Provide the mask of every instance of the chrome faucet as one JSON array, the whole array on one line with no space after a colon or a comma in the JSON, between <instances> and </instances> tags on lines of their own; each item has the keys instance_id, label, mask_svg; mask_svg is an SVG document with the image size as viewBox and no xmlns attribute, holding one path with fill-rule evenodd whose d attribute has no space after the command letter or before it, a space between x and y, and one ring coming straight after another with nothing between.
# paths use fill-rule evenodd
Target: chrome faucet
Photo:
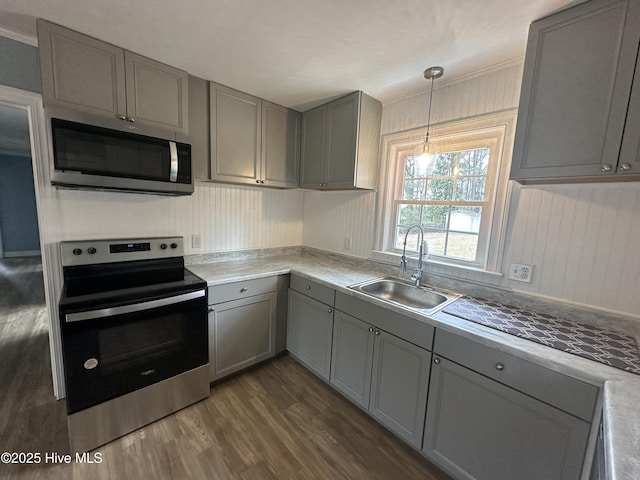
<instances>
[{"instance_id":1,"label":"chrome faucet","mask_svg":"<svg viewBox=\"0 0 640 480\"><path fill-rule=\"evenodd\" d=\"M400 275L402 276L406 273L407 265L406 248L408 235L412 229L417 227L420 231L419 240L419 252L417 268L411 276L410 278L414 283L416 287L420 286L423 270L423 257L428 257L428 247L427 242L424 238L424 231L420 224L412 224L407 230L405 236L402 255L400 265Z\"/></svg>"}]
</instances>

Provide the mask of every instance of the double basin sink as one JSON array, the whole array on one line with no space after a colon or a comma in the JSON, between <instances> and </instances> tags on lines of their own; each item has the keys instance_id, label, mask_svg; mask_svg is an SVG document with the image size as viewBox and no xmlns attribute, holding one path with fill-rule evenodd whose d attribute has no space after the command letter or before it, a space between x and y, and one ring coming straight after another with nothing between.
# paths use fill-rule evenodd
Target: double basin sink
<instances>
[{"instance_id":1,"label":"double basin sink","mask_svg":"<svg viewBox=\"0 0 640 480\"><path fill-rule=\"evenodd\" d=\"M392 277L383 277L349 286L348 288L359 292L387 303L428 315L432 314L461 297L460 294L445 291L428 286L418 286L403 280Z\"/></svg>"}]
</instances>

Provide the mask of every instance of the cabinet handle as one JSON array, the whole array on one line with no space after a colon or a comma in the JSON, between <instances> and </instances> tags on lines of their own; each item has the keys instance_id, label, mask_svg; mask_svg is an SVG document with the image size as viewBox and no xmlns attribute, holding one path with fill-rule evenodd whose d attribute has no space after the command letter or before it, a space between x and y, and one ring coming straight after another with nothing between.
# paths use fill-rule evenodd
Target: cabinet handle
<instances>
[{"instance_id":1,"label":"cabinet handle","mask_svg":"<svg viewBox=\"0 0 640 480\"><path fill-rule=\"evenodd\" d=\"M332 308L328 309L328 313L332 313L334 311L331 309Z\"/></svg>"},{"instance_id":2,"label":"cabinet handle","mask_svg":"<svg viewBox=\"0 0 640 480\"><path fill-rule=\"evenodd\" d=\"M243 287L240 289L240 293L243 293L247 291L248 289L247 287Z\"/></svg>"},{"instance_id":3,"label":"cabinet handle","mask_svg":"<svg viewBox=\"0 0 640 480\"><path fill-rule=\"evenodd\" d=\"M623 171L627 171L631 170L631 165L628 163L624 163L620 165L620 170Z\"/></svg>"},{"instance_id":4,"label":"cabinet handle","mask_svg":"<svg viewBox=\"0 0 640 480\"><path fill-rule=\"evenodd\" d=\"M612 166L609 164L605 164L601 166L601 171L604 172L610 172L612 170Z\"/></svg>"},{"instance_id":5,"label":"cabinet handle","mask_svg":"<svg viewBox=\"0 0 640 480\"><path fill-rule=\"evenodd\" d=\"M124 115L117 115L117 118L121 120L127 120L127 117Z\"/></svg>"},{"instance_id":6,"label":"cabinet handle","mask_svg":"<svg viewBox=\"0 0 640 480\"><path fill-rule=\"evenodd\" d=\"M370 327L368 330L369 332L373 332L374 331L373 327Z\"/></svg>"},{"instance_id":7,"label":"cabinet handle","mask_svg":"<svg viewBox=\"0 0 640 480\"><path fill-rule=\"evenodd\" d=\"M261 184L265 184L265 181L263 180L260 181Z\"/></svg>"},{"instance_id":8,"label":"cabinet handle","mask_svg":"<svg viewBox=\"0 0 640 480\"><path fill-rule=\"evenodd\" d=\"M310 290L311 288L310 284L309 286L308 284L305 288L307 289L305 290Z\"/></svg>"},{"instance_id":9,"label":"cabinet handle","mask_svg":"<svg viewBox=\"0 0 640 480\"><path fill-rule=\"evenodd\" d=\"M380 331L378 330L376 330L375 333L376 337L378 335L380 335Z\"/></svg>"},{"instance_id":10,"label":"cabinet handle","mask_svg":"<svg viewBox=\"0 0 640 480\"><path fill-rule=\"evenodd\" d=\"M495 368L499 371L503 371L505 367L504 366L502 363L497 363L495 366Z\"/></svg>"},{"instance_id":11,"label":"cabinet handle","mask_svg":"<svg viewBox=\"0 0 640 480\"><path fill-rule=\"evenodd\" d=\"M441 358L435 357L433 361L434 361L435 364L440 364L441 360L439 359Z\"/></svg>"},{"instance_id":12,"label":"cabinet handle","mask_svg":"<svg viewBox=\"0 0 640 480\"><path fill-rule=\"evenodd\" d=\"M256 180L256 183L259 184L262 182L260 180Z\"/></svg>"},{"instance_id":13,"label":"cabinet handle","mask_svg":"<svg viewBox=\"0 0 640 480\"><path fill-rule=\"evenodd\" d=\"M208 308L208 313L210 313L214 312L214 308Z\"/></svg>"},{"instance_id":14,"label":"cabinet handle","mask_svg":"<svg viewBox=\"0 0 640 480\"><path fill-rule=\"evenodd\" d=\"M133 117L126 117L126 120L131 123L134 123L135 122L135 118Z\"/></svg>"}]
</instances>

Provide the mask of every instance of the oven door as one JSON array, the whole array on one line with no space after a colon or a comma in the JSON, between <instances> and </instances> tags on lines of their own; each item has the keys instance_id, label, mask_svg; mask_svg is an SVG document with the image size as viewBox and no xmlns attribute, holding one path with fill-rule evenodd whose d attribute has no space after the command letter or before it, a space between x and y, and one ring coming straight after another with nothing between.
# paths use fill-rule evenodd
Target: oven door
<instances>
[{"instance_id":1,"label":"oven door","mask_svg":"<svg viewBox=\"0 0 640 480\"><path fill-rule=\"evenodd\" d=\"M67 407L70 414L185 372L208 363L207 306L206 289L106 308L61 313L63 352L67 393Z\"/></svg>"}]
</instances>

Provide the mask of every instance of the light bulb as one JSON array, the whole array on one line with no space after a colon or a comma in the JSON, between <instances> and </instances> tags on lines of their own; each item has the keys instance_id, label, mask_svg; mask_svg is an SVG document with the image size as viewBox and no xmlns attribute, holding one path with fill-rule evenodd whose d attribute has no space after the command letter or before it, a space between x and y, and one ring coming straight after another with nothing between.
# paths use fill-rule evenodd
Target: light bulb
<instances>
[{"instance_id":1,"label":"light bulb","mask_svg":"<svg viewBox=\"0 0 640 480\"><path fill-rule=\"evenodd\" d=\"M413 157L418 171L425 175L430 175L435 164L436 156L436 150L434 144L427 142L419 145L415 148Z\"/></svg>"}]
</instances>

